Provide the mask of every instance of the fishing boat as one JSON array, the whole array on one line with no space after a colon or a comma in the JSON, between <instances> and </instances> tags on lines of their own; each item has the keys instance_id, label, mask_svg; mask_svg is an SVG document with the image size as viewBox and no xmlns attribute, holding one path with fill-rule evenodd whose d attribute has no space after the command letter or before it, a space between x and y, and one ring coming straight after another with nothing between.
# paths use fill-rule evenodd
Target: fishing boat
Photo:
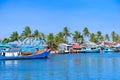
<instances>
[{"instance_id":1,"label":"fishing boat","mask_svg":"<svg viewBox=\"0 0 120 80\"><path fill-rule=\"evenodd\" d=\"M73 44L72 48L73 48L72 52L75 53L79 53L82 48L82 46L80 46L77 44Z\"/></svg>"},{"instance_id":2,"label":"fishing boat","mask_svg":"<svg viewBox=\"0 0 120 80\"><path fill-rule=\"evenodd\" d=\"M44 50L39 51L41 50L36 50L36 48L34 47L30 47L28 48L27 46L26 50L27 49L30 51L25 51L25 48L19 49L20 48L11 48L0 50L1 54L0 55L0 60L12 60L25 59L39 59L46 58L49 56L51 49L48 47Z\"/></svg>"},{"instance_id":3,"label":"fishing boat","mask_svg":"<svg viewBox=\"0 0 120 80\"><path fill-rule=\"evenodd\" d=\"M82 48L80 51L80 53L100 53L100 48Z\"/></svg>"},{"instance_id":4,"label":"fishing boat","mask_svg":"<svg viewBox=\"0 0 120 80\"><path fill-rule=\"evenodd\" d=\"M96 44L92 42L86 42L81 45L83 46L82 49L81 48L80 53L100 53L100 49L97 44Z\"/></svg>"},{"instance_id":5,"label":"fishing boat","mask_svg":"<svg viewBox=\"0 0 120 80\"><path fill-rule=\"evenodd\" d=\"M13 52L12 53L8 52L4 53L1 55L0 56L0 60L12 60L25 59L38 59L47 58L49 56L50 52L51 51L44 51L44 52L30 55L23 55L19 53Z\"/></svg>"},{"instance_id":6,"label":"fishing boat","mask_svg":"<svg viewBox=\"0 0 120 80\"><path fill-rule=\"evenodd\" d=\"M64 54L70 53L72 49L72 45L70 44L60 44L59 47L59 53Z\"/></svg>"},{"instance_id":7,"label":"fishing boat","mask_svg":"<svg viewBox=\"0 0 120 80\"><path fill-rule=\"evenodd\" d=\"M117 50L110 48L104 48L103 51L103 53L108 53L109 52L114 53L112 52L117 52Z\"/></svg>"}]
</instances>

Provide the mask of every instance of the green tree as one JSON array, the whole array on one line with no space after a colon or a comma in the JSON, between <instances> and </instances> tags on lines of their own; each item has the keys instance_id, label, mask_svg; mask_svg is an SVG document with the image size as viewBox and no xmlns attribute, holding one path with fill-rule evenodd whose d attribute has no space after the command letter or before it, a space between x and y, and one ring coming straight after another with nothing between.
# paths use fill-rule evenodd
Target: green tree
<instances>
[{"instance_id":1,"label":"green tree","mask_svg":"<svg viewBox=\"0 0 120 80\"><path fill-rule=\"evenodd\" d=\"M99 39L100 39L100 42L104 41L104 37L101 35Z\"/></svg>"},{"instance_id":2,"label":"green tree","mask_svg":"<svg viewBox=\"0 0 120 80\"><path fill-rule=\"evenodd\" d=\"M92 42L96 42L94 43L98 42L96 38L96 36L93 32L91 35L90 33L90 41Z\"/></svg>"},{"instance_id":3,"label":"green tree","mask_svg":"<svg viewBox=\"0 0 120 80\"><path fill-rule=\"evenodd\" d=\"M116 34L114 31L111 33L112 37L112 41L115 42Z\"/></svg>"},{"instance_id":4,"label":"green tree","mask_svg":"<svg viewBox=\"0 0 120 80\"><path fill-rule=\"evenodd\" d=\"M33 34L33 38L36 39L40 39L41 41L41 35L39 31L37 30L35 30Z\"/></svg>"},{"instance_id":5,"label":"green tree","mask_svg":"<svg viewBox=\"0 0 120 80\"><path fill-rule=\"evenodd\" d=\"M40 35L39 31L37 30L35 30L33 34L34 37L38 38Z\"/></svg>"},{"instance_id":6,"label":"green tree","mask_svg":"<svg viewBox=\"0 0 120 80\"><path fill-rule=\"evenodd\" d=\"M71 35L70 31L69 31L68 27L64 27L63 33L66 40L66 43L68 43L68 37L72 36Z\"/></svg>"},{"instance_id":7,"label":"green tree","mask_svg":"<svg viewBox=\"0 0 120 80\"><path fill-rule=\"evenodd\" d=\"M102 33L103 32L99 31L97 33L97 41L100 42L104 40L104 36L103 38Z\"/></svg>"},{"instance_id":8,"label":"green tree","mask_svg":"<svg viewBox=\"0 0 120 80\"><path fill-rule=\"evenodd\" d=\"M84 41L84 38L82 34L80 40L81 38L81 45Z\"/></svg>"},{"instance_id":9,"label":"green tree","mask_svg":"<svg viewBox=\"0 0 120 80\"><path fill-rule=\"evenodd\" d=\"M3 43L9 43L10 41L10 39L9 38L5 38L2 42Z\"/></svg>"},{"instance_id":10,"label":"green tree","mask_svg":"<svg viewBox=\"0 0 120 80\"><path fill-rule=\"evenodd\" d=\"M20 37L20 41L21 39L23 41L25 45L31 45L34 38L34 37L31 30L29 26L26 26L24 30L23 29L22 33Z\"/></svg>"},{"instance_id":11,"label":"green tree","mask_svg":"<svg viewBox=\"0 0 120 80\"><path fill-rule=\"evenodd\" d=\"M105 40L110 41L110 38L108 34L105 35Z\"/></svg>"},{"instance_id":12,"label":"green tree","mask_svg":"<svg viewBox=\"0 0 120 80\"><path fill-rule=\"evenodd\" d=\"M120 37L117 33L115 37L115 42L120 42Z\"/></svg>"},{"instance_id":13,"label":"green tree","mask_svg":"<svg viewBox=\"0 0 120 80\"><path fill-rule=\"evenodd\" d=\"M81 38L83 38L80 32L79 31L75 31L73 35L73 41L77 43L81 43L83 39Z\"/></svg>"},{"instance_id":14,"label":"green tree","mask_svg":"<svg viewBox=\"0 0 120 80\"><path fill-rule=\"evenodd\" d=\"M10 41L18 41L19 39L19 34L16 32L18 31L14 32L13 32L10 37Z\"/></svg>"},{"instance_id":15,"label":"green tree","mask_svg":"<svg viewBox=\"0 0 120 80\"><path fill-rule=\"evenodd\" d=\"M87 37L89 41L89 37L90 33L87 27L86 26L83 30L83 33L84 37Z\"/></svg>"},{"instance_id":16,"label":"green tree","mask_svg":"<svg viewBox=\"0 0 120 80\"><path fill-rule=\"evenodd\" d=\"M63 39L64 37L64 33L60 32L57 34L57 35Z\"/></svg>"},{"instance_id":17,"label":"green tree","mask_svg":"<svg viewBox=\"0 0 120 80\"><path fill-rule=\"evenodd\" d=\"M41 38L45 40L46 39L46 35L44 33L40 33L41 37Z\"/></svg>"},{"instance_id":18,"label":"green tree","mask_svg":"<svg viewBox=\"0 0 120 80\"><path fill-rule=\"evenodd\" d=\"M60 43L65 43L66 41L62 32L59 32L55 37L55 41L54 42L57 47Z\"/></svg>"},{"instance_id":19,"label":"green tree","mask_svg":"<svg viewBox=\"0 0 120 80\"><path fill-rule=\"evenodd\" d=\"M26 26L22 33L20 37L21 40L23 40L27 38L31 38L32 34L30 33L32 33L30 27L28 26Z\"/></svg>"},{"instance_id":20,"label":"green tree","mask_svg":"<svg viewBox=\"0 0 120 80\"><path fill-rule=\"evenodd\" d=\"M47 35L47 40L46 41L49 46L53 49L54 49L54 34L53 33L49 33L48 37Z\"/></svg>"}]
</instances>

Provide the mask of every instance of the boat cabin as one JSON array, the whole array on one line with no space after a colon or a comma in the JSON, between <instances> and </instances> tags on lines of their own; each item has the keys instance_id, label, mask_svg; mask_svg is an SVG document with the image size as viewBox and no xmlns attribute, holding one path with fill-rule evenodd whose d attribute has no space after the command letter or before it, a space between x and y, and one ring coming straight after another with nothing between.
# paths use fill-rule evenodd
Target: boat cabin
<instances>
[{"instance_id":1,"label":"boat cabin","mask_svg":"<svg viewBox=\"0 0 120 80\"><path fill-rule=\"evenodd\" d=\"M72 49L72 45L66 44L60 44L59 47L60 53L70 53Z\"/></svg>"}]
</instances>

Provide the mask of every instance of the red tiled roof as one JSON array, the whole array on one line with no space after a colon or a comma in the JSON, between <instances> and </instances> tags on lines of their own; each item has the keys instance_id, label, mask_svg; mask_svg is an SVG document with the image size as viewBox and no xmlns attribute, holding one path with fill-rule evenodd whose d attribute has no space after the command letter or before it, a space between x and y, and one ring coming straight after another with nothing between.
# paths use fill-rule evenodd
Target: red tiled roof
<instances>
[{"instance_id":1,"label":"red tiled roof","mask_svg":"<svg viewBox=\"0 0 120 80\"><path fill-rule=\"evenodd\" d=\"M82 46L77 45L73 45L73 48L82 48Z\"/></svg>"}]
</instances>

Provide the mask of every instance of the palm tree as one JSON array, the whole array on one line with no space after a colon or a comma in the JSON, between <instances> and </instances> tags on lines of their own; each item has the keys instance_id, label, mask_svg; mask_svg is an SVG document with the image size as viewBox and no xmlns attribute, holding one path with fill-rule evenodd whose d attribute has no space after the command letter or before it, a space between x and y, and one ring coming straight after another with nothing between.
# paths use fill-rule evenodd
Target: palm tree
<instances>
[{"instance_id":1,"label":"palm tree","mask_svg":"<svg viewBox=\"0 0 120 80\"><path fill-rule=\"evenodd\" d=\"M83 30L83 33L84 37L88 37L89 40L90 31L89 33L89 31L87 27L86 26Z\"/></svg>"},{"instance_id":2,"label":"palm tree","mask_svg":"<svg viewBox=\"0 0 120 80\"><path fill-rule=\"evenodd\" d=\"M5 38L2 42L3 43L9 43L10 41L10 39L9 38Z\"/></svg>"},{"instance_id":3,"label":"palm tree","mask_svg":"<svg viewBox=\"0 0 120 80\"><path fill-rule=\"evenodd\" d=\"M38 30L35 30L33 34L34 37L38 38L40 34Z\"/></svg>"},{"instance_id":4,"label":"palm tree","mask_svg":"<svg viewBox=\"0 0 120 80\"><path fill-rule=\"evenodd\" d=\"M80 39L81 41L81 45L84 41L84 36L82 34Z\"/></svg>"},{"instance_id":5,"label":"palm tree","mask_svg":"<svg viewBox=\"0 0 120 80\"><path fill-rule=\"evenodd\" d=\"M101 42L104 41L104 37L101 35L99 39Z\"/></svg>"},{"instance_id":6,"label":"palm tree","mask_svg":"<svg viewBox=\"0 0 120 80\"><path fill-rule=\"evenodd\" d=\"M31 30L29 26L26 26L23 32L22 31L22 35L26 37L26 38L31 36Z\"/></svg>"},{"instance_id":7,"label":"palm tree","mask_svg":"<svg viewBox=\"0 0 120 80\"><path fill-rule=\"evenodd\" d=\"M111 33L112 37L112 41L115 42L116 33L114 31Z\"/></svg>"},{"instance_id":8,"label":"palm tree","mask_svg":"<svg viewBox=\"0 0 120 80\"><path fill-rule=\"evenodd\" d=\"M102 33L103 32L99 31L97 33L97 41L100 42L104 40L104 36L103 38Z\"/></svg>"},{"instance_id":9,"label":"palm tree","mask_svg":"<svg viewBox=\"0 0 120 80\"><path fill-rule=\"evenodd\" d=\"M31 35L32 32L29 26L26 26L24 32L26 35L27 36Z\"/></svg>"},{"instance_id":10,"label":"palm tree","mask_svg":"<svg viewBox=\"0 0 120 80\"><path fill-rule=\"evenodd\" d=\"M45 40L46 39L46 35L44 33L40 33L42 39Z\"/></svg>"},{"instance_id":11,"label":"palm tree","mask_svg":"<svg viewBox=\"0 0 120 80\"><path fill-rule=\"evenodd\" d=\"M63 33L66 40L66 43L68 43L68 36L69 38L71 34L68 28L69 27L64 27Z\"/></svg>"},{"instance_id":12,"label":"palm tree","mask_svg":"<svg viewBox=\"0 0 120 80\"><path fill-rule=\"evenodd\" d=\"M54 47L54 37L53 33L49 33L49 35L47 37L47 41L46 41L49 46L53 49Z\"/></svg>"},{"instance_id":13,"label":"palm tree","mask_svg":"<svg viewBox=\"0 0 120 80\"><path fill-rule=\"evenodd\" d=\"M18 31L14 32L13 32L10 37L10 41L18 41L19 39L19 34L16 32Z\"/></svg>"},{"instance_id":14,"label":"palm tree","mask_svg":"<svg viewBox=\"0 0 120 80\"><path fill-rule=\"evenodd\" d=\"M120 36L117 34L116 33L115 42L119 42L120 40Z\"/></svg>"},{"instance_id":15,"label":"palm tree","mask_svg":"<svg viewBox=\"0 0 120 80\"><path fill-rule=\"evenodd\" d=\"M81 43L82 37L80 36L82 36L80 32L76 31L75 31L73 35L73 41L77 43Z\"/></svg>"},{"instance_id":16,"label":"palm tree","mask_svg":"<svg viewBox=\"0 0 120 80\"><path fill-rule=\"evenodd\" d=\"M64 38L64 33L62 32L58 32L60 33L56 34L62 38Z\"/></svg>"},{"instance_id":17,"label":"palm tree","mask_svg":"<svg viewBox=\"0 0 120 80\"><path fill-rule=\"evenodd\" d=\"M96 36L93 32L91 35L90 33L90 41L93 42L97 42Z\"/></svg>"},{"instance_id":18,"label":"palm tree","mask_svg":"<svg viewBox=\"0 0 120 80\"><path fill-rule=\"evenodd\" d=\"M105 40L110 41L109 35L107 33L105 36Z\"/></svg>"},{"instance_id":19,"label":"palm tree","mask_svg":"<svg viewBox=\"0 0 120 80\"><path fill-rule=\"evenodd\" d=\"M55 37L55 41L54 41L57 47L60 43L65 43L66 41L62 32L59 32Z\"/></svg>"},{"instance_id":20,"label":"palm tree","mask_svg":"<svg viewBox=\"0 0 120 80\"><path fill-rule=\"evenodd\" d=\"M22 33L20 37L21 40L24 40L25 45L27 41L29 41L29 45L31 45L33 37L34 36L30 33L32 33L30 27L28 26L26 26Z\"/></svg>"}]
</instances>

